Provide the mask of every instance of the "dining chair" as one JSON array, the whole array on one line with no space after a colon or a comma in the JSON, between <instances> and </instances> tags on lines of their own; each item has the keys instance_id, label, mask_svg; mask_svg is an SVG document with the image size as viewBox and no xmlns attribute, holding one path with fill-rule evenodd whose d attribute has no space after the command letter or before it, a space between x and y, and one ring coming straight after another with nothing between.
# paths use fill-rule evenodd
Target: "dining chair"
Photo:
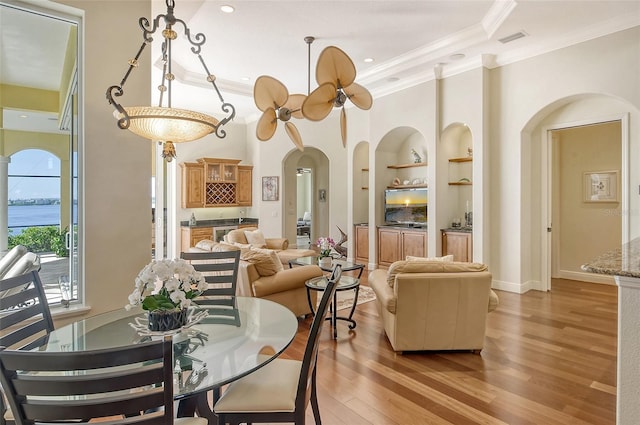
<instances>
[{"instance_id":1,"label":"dining chair","mask_svg":"<svg viewBox=\"0 0 640 425\"><path fill-rule=\"evenodd\" d=\"M305 425L305 410L310 400L312 406L315 423L320 425L321 421L317 397L316 378L317 356L321 332L331 302L341 275L341 265L335 265L312 323L302 361L278 358L254 372L230 384L221 397L215 404L213 409L218 418L219 424L261 423L286 422Z\"/></svg>"},{"instance_id":2,"label":"dining chair","mask_svg":"<svg viewBox=\"0 0 640 425\"><path fill-rule=\"evenodd\" d=\"M27 273L0 280L0 347L9 347L17 349L31 350L46 343L50 332L54 330L54 325L42 283L37 269ZM0 390L0 425L15 425L13 414L6 406L2 390Z\"/></svg>"},{"instance_id":3,"label":"dining chair","mask_svg":"<svg viewBox=\"0 0 640 425\"><path fill-rule=\"evenodd\" d=\"M99 418L101 423L109 425L122 424L154 424L207 425L207 419L194 417L174 419L172 338L168 336L161 340L115 348L69 352L26 351L20 350L0 350L0 381L4 389L18 425L29 425L42 422L84 424Z\"/></svg>"},{"instance_id":4,"label":"dining chair","mask_svg":"<svg viewBox=\"0 0 640 425\"><path fill-rule=\"evenodd\" d=\"M213 252L181 252L181 258L190 262L195 270L203 274L208 285L208 289L197 298L195 302L200 305L228 305L230 298L235 296L236 292L240 255L240 250L235 251Z\"/></svg>"},{"instance_id":5,"label":"dining chair","mask_svg":"<svg viewBox=\"0 0 640 425\"><path fill-rule=\"evenodd\" d=\"M0 293L9 294L0 298L0 314L2 319L0 323L0 346L8 348L30 350L46 343L50 332L54 330L54 325L44 290L38 271L34 271L28 273L0 280Z\"/></svg>"}]
</instances>

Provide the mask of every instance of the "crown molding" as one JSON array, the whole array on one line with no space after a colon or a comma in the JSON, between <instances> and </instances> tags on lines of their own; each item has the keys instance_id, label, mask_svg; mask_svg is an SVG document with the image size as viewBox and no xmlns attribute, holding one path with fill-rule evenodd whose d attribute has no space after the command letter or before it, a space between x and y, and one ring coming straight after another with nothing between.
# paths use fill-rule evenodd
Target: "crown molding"
<instances>
[{"instance_id":1,"label":"crown molding","mask_svg":"<svg viewBox=\"0 0 640 425\"><path fill-rule=\"evenodd\" d=\"M515 0L509 0L505 1L495 1L488 12L482 19L481 24L485 31L488 39L490 39L497 30L513 11L518 4Z\"/></svg>"}]
</instances>

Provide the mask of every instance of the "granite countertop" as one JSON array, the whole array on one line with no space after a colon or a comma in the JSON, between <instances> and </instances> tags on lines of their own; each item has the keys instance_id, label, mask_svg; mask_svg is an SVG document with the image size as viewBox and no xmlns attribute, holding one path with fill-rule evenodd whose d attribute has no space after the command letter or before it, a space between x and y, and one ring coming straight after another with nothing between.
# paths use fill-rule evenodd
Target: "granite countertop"
<instances>
[{"instance_id":1,"label":"granite countertop","mask_svg":"<svg viewBox=\"0 0 640 425\"><path fill-rule=\"evenodd\" d=\"M240 224L239 218L227 218L225 219L196 220L196 225L190 225L188 220L179 222L181 227L209 227L230 226L242 224L258 224L258 218L244 218Z\"/></svg>"},{"instance_id":2,"label":"granite countertop","mask_svg":"<svg viewBox=\"0 0 640 425\"><path fill-rule=\"evenodd\" d=\"M384 224L377 227L382 228L389 228L406 229L418 231L427 231L427 225L421 225L399 224Z\"/></svg>"},{"instance_id":3,"label":"granite countertop","mask_svg":"<svg viewBox=\"0 0 640 425\"><path fill-rule=\"evenodd\" d=\"M594 273L640 278L640 238L636 238L620 248L609 251L601 255L595 259L581 267L583 271Z\"/></svg>"},{"instance_id":4,"label":"granite countertop","mask_svg":"<svg viewBox=\"0 0 640 425\"><path fill-rule=\"evenodd\" d=\"M441 229L441 231L449 232L466 233L472 233L473 229L472 227L451 227L447 228Z\"/></svg>"}]
</instances>

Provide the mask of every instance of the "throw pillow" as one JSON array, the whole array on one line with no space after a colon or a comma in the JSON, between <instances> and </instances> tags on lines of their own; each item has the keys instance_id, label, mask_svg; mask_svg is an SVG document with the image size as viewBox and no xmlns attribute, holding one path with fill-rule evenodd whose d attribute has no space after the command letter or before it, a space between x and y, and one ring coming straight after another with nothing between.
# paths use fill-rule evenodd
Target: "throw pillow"
<instances>
[{"instance_id":1,"label":"throw pillow","mask_svg":"<svg viewBox=\"0 0 640 425\"><path fill-rule=\"evenodd\" d=\"M261 276L270 276L275 274L282 269L282 264L278 259L274 251L273 253L276 258L276 261L271 254L272 250L268 250L252 248L245 251L246 252L241 252L241 259L249 262L253 264L257 272Z\"/></svg>"},{"instance_id":2,"label":"throw pillow","mask_svg":"<svg viewBox=\"0 0 640 425\"><path fill-rule=\"evenodd\" d=\"M195 247L206 251L213 251L213 248L218 244L212 240L206 239L203 240L201 240L196 243Z\"/></svg>"},{"instance_id":3,"label":"throw pillow","mask_svg":"<svg viewBox=\"0 0 640 425\"><path fill-rule=\"evenodd\" d=\"M222 252L235 251L242 250L242 247L224 242L220 242L213 246L212 249L213 252Z\"/></svg>"},{"instance_id":4,"label":"throw pillow","mask_svg":"<svg viewBox=\"0 0 640 425\"><path fill-rule=\"evenodd\" d=\"M260 229L257 229L253 231L244 231L244 233L248 243L253 246L259 248L266 248L266 242L263 234Z\"/></svg>"},{"instance_id":5,"label":"throw pillow","mask_svg":"<svg viewBox=\"0 0 640 425\"><path fill-rule=\"evenodd\" d=\"M284 270L284 268L281 260L277 254L277 251L270 249L263 249L252 247L251 249L269 256L274 263L275 264L276 272L280 272L280 271Z\"/></svg>"},{"instance_id":6,"label":"throw pillow","mask_svg":"<svg viewBox=\"0 0 640 425\"><path fill-rule=\"evenodd\" d=\"M454 256L452 255L445 255L447 256L437 257L424 257L406 256L406 261L419 261L426 262L424 261L444 262L453 262L454 260Z\"/></svg>"}]
</instances>

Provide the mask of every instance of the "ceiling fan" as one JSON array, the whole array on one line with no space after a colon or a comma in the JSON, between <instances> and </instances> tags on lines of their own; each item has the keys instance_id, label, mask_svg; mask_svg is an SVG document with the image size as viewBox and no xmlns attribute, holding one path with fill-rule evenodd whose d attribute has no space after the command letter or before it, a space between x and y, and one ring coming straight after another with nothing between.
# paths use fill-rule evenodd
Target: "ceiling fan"
<instances>
[{"instance_id":1,"label":"ceiling fan","mask_svg":"<svg viewBox=\"0 0 640 425\"><path fill-rule=\"evenodd\" d=\"M259 110L263 112L257 124L256 133L257 138L262 141L267 141L275 134L278 120L285 122L285 129L290 138L299 150L303 152L304 148L300 134L295 125L289 120L292 118L303 119L302 108L306 95L300 94L294 94L290 95L285 85L278 80L272 77L264 75L258 78L254 86L254 101ZM310 45L316 38L307 35L304 39L308 46L308 71L310 74ZM308 82L308 95L310 82Z\"/></svg>"},{"instance_id":2,"label":"ceiling fan","mask_svg":"<svg viewBox=\"0 0 640 425\"><path fill-rule=\"evenodd\" d=\"M304 148L300 134L296 127L290 120L292 117L300 119L304 118L301 112L301 107L306 96L301 94L296 94L290 95L286 87L281 82L274 78L269 76L263 75L258 78L254 86L254 101L259 110L263 112L257 124L256 131L257 138L261 141L267 141L274 135L276 130L278 121L285 122L285 129L290 138L299 150L303 152Z\"/></svg>"},{"instance_id":3,"label":"ceiling fan","mask_svg":"<svg viewBox=\"0 0 640 425\"><path fill-rule=\"evenodd\" d=\"M346 133L347 125L344 105L348 99L360 109L367 110L371 108L373 101L372 97L368 90L355 82L356 70L354 63L344 51L334 46L329 46L322 51L318 59L316 70L316 79L319 86L307 96L302 105L302 115L312 121L320 121L327 117L333 107L342 108L340 119L341 134L343 146L346 146Z\"/></svg>"}]
</instances>

